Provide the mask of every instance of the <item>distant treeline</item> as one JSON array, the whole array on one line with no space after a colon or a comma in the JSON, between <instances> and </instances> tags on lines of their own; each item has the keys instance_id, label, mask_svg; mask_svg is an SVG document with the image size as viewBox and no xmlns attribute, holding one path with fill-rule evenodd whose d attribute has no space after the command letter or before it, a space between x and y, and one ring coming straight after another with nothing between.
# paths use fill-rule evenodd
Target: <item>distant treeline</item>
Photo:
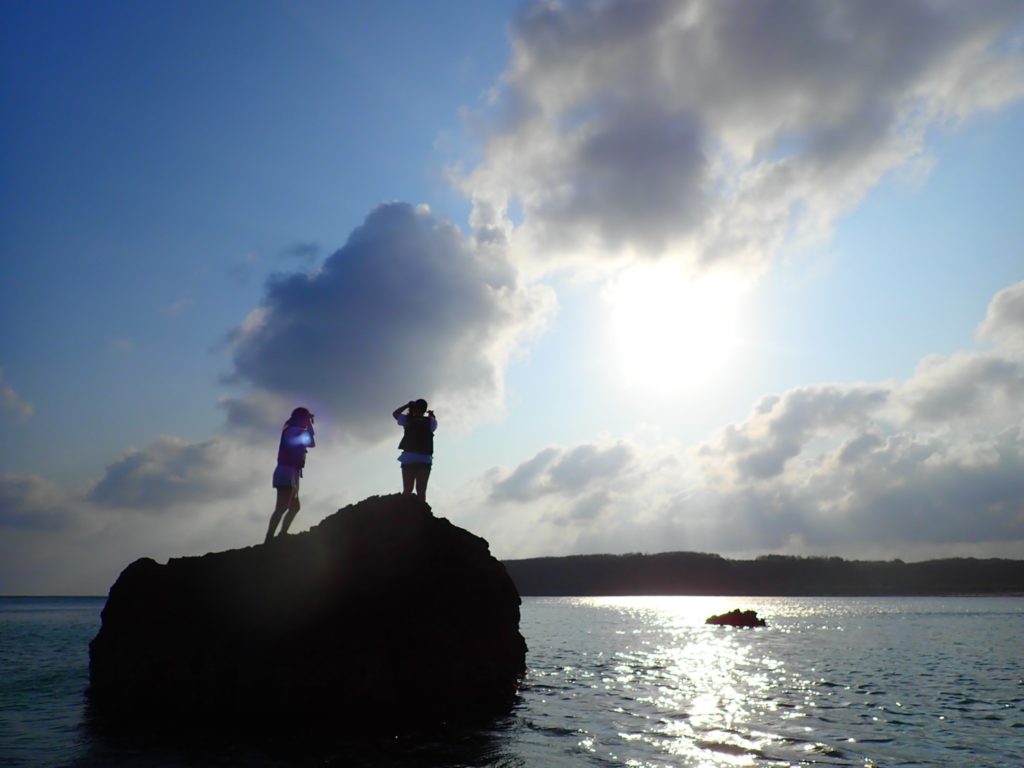
<instances>
[{"instance_id":1,"label":"distant treeline","mask_svg":"<svg viewBox=\"0 0 1024 768\"><path fill-rule=\"evenodd\" d=\"M513 560L503 562L522 595L542 596L653 595L759 595L763 596L886 595L1024 594L1024 560L956 558L909 563L901 561L850 561L835 557L804 557L767 555L751 560L729 560L715 554L678 552L657 554L591 555Z\"/></svg>"}]
</instances>

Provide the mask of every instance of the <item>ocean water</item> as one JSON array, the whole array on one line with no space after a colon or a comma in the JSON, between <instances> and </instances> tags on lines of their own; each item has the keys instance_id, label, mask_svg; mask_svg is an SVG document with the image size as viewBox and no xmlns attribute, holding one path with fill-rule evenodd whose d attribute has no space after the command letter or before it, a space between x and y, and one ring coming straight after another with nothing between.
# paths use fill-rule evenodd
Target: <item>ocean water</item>
<instances>
[{"instance_id":1,"label":"ocean water","mask_svg":"<svg viewBox=\"0 0 1024 768\"><path fill-rule=\"evenodd\" d=\"M270 734L258 744L229 738L197 740L186 732L175 738L99 733L90 726L83 692L87 682L88 642L98 630L102 598L0 598L0 766L128 766L132 767L263 766L630 766L950 766L1008 768L1024 766L1024 598L787 598L641 597L633 598L525 598L521 626L531 651L520 701L510 715L483 729L443 731L364 742L340 740L332 745L299 745L290 734ZM705 617L736 607L755 609L770 622L767 629L745 630L705 626ZM410 695L430 697L410 680Z\"/></svg>"}]
</instances>

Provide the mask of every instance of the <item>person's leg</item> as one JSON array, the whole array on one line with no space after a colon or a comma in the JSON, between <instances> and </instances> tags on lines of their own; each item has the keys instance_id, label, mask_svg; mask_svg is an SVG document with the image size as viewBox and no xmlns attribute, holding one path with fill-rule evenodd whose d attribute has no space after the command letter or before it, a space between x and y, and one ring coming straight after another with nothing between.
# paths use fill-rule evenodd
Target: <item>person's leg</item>
<instances>
[{"instance_id":1,"label":"person's leg","mask_svg":"<svg viewBox=\"0 0 1024 768\"><path fill-rule=\"evenodd\" d=\"M279 487L275 489L277 493L277 499L274 512L271 516L265 540L265 543L269 542L273 537L278 524L283 514L289 507L292 501L294 489L287 487Z\"/></svg>"},{"instance_id":2,"label":"person's leg","mask_svg":"<svg viewBox=\"0 0 1024 768\"><path fill-rule=\"evenodd\" d=\"M280 535L285 535L289 529L292 522L300 509L300 502L298 493L296 491L292 497L287 513L284 518L281 529Z\"/></svg>"},{"instance_id":3,"label":"person's leg","mask_svg":"<svg viewBox=\"0 0 1024 768\"><path fill-rule=\"evenodd\" d=\"M403 495L411 495L413 491L414 480L415 476L415 466L403 464L401 468L402 472L403 486Z\"/></svg>"},{"instance_id":4,"label":"person's leg","mask_svg":"<svg viewBox=\"0 0 1024 768\"><path fill-rule=\"evenodd\" d=\"M418 464L416 467L416 483L417 493L421 501L425 501L427 485L432 466L428 464Z\"/></svg>"}]
</instances>

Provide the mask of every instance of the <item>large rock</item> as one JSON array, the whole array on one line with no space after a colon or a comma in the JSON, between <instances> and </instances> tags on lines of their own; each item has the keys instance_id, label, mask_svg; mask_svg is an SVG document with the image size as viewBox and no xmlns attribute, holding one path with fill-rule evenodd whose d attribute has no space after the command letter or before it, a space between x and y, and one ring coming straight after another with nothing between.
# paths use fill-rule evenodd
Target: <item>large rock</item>
<instances>
[{"instance_id":1,"label":"large rock","mask_svg":"<svg viewBox=\"0 0 1024 768\"><path fill-rule=\"evenodd\" d=\"M90 697L95 715L169 722L190 721L220 728L232 725L257 727L286 720L318 723L350 732L373 725L394 729L490 717L510 710L525 666L526 645L518 629L520 597L502 565L489 554L487 541L432 515L430 507L409 496L372 497L333 514L310 531L249 548L170 560L165 566L145 557L127 566L111 589L98 635L90 644Z\"/></svg>"}]
</instances>

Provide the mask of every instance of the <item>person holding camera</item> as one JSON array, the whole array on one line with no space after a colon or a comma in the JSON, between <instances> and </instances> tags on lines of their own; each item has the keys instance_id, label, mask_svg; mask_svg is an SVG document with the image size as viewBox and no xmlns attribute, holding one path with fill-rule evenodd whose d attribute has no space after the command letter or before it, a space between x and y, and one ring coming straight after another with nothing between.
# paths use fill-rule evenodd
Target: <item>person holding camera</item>
<instances>
[{"instance_id":1,"label":"person holding camera","mask_svg":"<svg viewBox=\"0 0 1024 768\"><path fill-rule=\"evenodd\" d=\"M392 414L399 426L403 427L404 435L398 447L403 451L397 460L401 463L404 495L411 495L414 488L421 501L426 501L425 495L428 481L432 466L433 442L433 435L437 427L437 421L433 411L427 409L427 400L419 399L398 407Z\"/></svg>"},{"instance_id":2,"label":"person holding camera","mask_svg":"<svg viewBox=\"0 0 1024 768\"><path fill-rule=\"evenodd\" d=\"M300 508L299 493L299 486L308 448L315 447L315 439L313 426L314 414L304 407L294 409L289 419L285 422L280 439L277 464L271 483L278 493L275 509L271 516L264 544L269 542L274 536L278 523L281 523L280 535L285 535Z\"/></svg>"}]
</instances>

